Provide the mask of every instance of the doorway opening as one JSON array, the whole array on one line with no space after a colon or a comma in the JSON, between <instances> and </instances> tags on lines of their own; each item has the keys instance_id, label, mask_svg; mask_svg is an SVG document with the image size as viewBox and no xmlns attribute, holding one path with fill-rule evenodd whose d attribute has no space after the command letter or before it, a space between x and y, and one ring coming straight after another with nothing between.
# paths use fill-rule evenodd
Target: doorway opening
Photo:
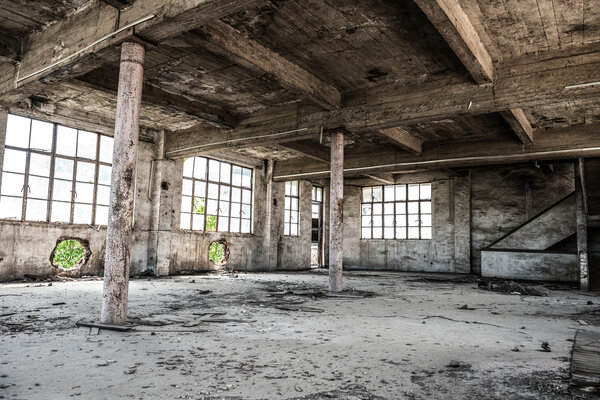
<instances>
[{"instance_id":1,"label":"doorway opening","mask_svg":"<svg viewBox=\"0 0 600 400\"><path fill-rule=\"evenodd\" d=\"M313 186L312 191L312 217L311 240L311 268L318 268L323 267L323 187Z\"/></svg>"}]
</instances>

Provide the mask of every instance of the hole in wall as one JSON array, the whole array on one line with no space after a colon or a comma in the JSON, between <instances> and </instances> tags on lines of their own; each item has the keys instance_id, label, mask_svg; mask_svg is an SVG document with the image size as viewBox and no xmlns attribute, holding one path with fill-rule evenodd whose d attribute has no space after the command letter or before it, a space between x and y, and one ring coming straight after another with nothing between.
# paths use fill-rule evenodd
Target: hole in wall
<instances>
[{"instance_id":1,"label":"hole in wall","mask_svg":"<svg viewBox=\"0 0 600 400\"><path fill-rule=\"evenodd\" d=\"M221 267L225 267L229 259L229 249L226 240L222 239L217 241L212 242L209 247L209 260L217 266Z\"/></svg>"},{"instance_id":2,"label":"hole in wall","mask_svg":"<svg viewBox=\"0 0 600 400\"><path fill-rule=\"evenodd\" d=\"M62 237L57 240L57 244L51 253L50 258L51 265L61 271L68 271L78 269L85 265L91 256L91 251L89 248L89 242L83 239L70 237Z\"/></svg>"}]
</instances>

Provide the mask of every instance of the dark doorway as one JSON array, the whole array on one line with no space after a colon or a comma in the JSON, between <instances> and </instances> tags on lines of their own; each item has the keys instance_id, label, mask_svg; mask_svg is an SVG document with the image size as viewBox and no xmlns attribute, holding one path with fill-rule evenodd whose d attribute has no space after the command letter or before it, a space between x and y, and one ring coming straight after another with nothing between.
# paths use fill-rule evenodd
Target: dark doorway
<instances>
[{"instance_id":1,"label":"dark doorway","mask_svg":"<svg viewBox=\"0 0 600 400\"><path fill-rule=\"evenodd\" d=\"M311 243L311 268L318 268L323 266L323 187L313 186L312 191L312 208Z\"/></svg>"}]
</instances>

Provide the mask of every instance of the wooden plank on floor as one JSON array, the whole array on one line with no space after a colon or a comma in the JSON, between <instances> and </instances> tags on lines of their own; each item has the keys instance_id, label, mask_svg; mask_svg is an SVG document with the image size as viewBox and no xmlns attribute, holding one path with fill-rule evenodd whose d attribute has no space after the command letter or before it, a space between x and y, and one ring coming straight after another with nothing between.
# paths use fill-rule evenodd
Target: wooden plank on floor
<instances>
[{"instance_id":1,"label":"wooden plank on floor","mask_svg":"<svg viewBox=\"0 0 600 400\"><path fill-rule=\"evenodd\" d=\"M572 384L577 386L588 385L600 385L600 333L598 333L582 330L576 332L573 349L571 368L571 378Z\"/></svg>"}]
</instances>

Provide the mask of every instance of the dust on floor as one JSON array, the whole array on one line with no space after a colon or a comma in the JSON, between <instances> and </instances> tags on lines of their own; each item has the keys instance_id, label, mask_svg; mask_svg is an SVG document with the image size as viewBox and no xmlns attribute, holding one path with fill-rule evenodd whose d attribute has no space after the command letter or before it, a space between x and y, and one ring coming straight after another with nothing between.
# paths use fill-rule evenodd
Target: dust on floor
<instances>
[{"instance_id":1,"label":"dust on floor","mask_svg":"<svg viewBox=\"0 0 600 400\"><path fill-rule=\"evenodd\" d=\"M573 337L578 328L599 331L600 297L571 290L552 290L547 298L491 292L479 287L475 278L463 278L453 282L440 275L373 272L346 272L344 280L346 291L340 296L326 295L327 275L318 272L289 274L219 274L131 280L129 314L134 328L126 333L75 326L79 320L97 321L100 311L102 282L97 280L44 283L0 284L0 398L13 399L210 399L569 399L569 368Z\"/></svg>"}]
</instances>

